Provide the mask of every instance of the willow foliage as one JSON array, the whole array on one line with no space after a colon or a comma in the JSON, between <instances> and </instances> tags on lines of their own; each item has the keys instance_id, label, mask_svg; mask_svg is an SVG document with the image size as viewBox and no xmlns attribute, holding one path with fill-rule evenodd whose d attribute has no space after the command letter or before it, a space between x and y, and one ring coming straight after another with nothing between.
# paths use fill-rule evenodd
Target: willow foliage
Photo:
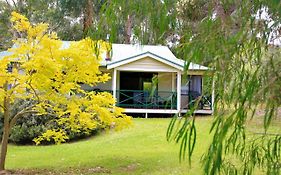
<instances>
[{"instance_id":1,"label":"willow foliage","mask_svg":"<svg viewBox=\"0 0 281 175\"><path fill-rule=\"evenodd\" d=\"M260 0L250 1L214 1L192 0L182 0L180 1L142 1L138 3L142 8L135 6L135 2L127 1L110 1L104 8L104 18L111 22L108 26L114 27L114 23L118 21L121 13L136 16L135 24L132 28L136 39L144 43L174 43L173 49L178 57L185 59L187 67L190 62L200 63L211 68L208 74L215 83L215 89L214 120L210 130L211 144L202 157L202 161L205 174L253 174L255 168L261 168L268 174L280 174L281 147L280 143L281 133L270 133L269 128L273 120L277 118L281 102L281 66L280 49L273 40L280 37L280 29L281 5L279 1L264 1ZM196 127L196 119L193 113L197 106L181 118L173 117L167 131L167 141L174 141L180 144L180 160L188 157L190 163L193 151L196 145L197 132ZM256 118L256 110L265 111L259 119L263 124L262 132L250 132L247 127L247 122L254 117ZM234 156L234 160L228 158ZM110 29L114 34L116 31Z\"/></svg>"},{"instance_id":2,"label":"willow foliage","mask_svg":"<svg viewBox=\"0 0 281 175\"><path fill-rule=\"evenodd\" d=\"M268 129L273 119L279 117L277 111L281 103L281 77L280 73L281 67L280 48L272 46L272 36L280 36L280 22L281 10L279 1L215 1L193 0L169 1L116 1L112 0L103 4L100 16L100 22L94 33L105 32L111 35L111 41L115 41L119 29L124 30L128 15L133 17L133 24L131 28L135 41L145 43L175 43L174 50L178 56L186 60L186 68L190 62L200 63L211 68L211 79L215 82L216 100L214 105L215 117L210 132L213 137L209 148L203 155L204 174L216 174L224 172L226 174L252 174L256 167L262 168L269 174L280 174L280 137L280 133L269 133ZM196 119L193 115L196 106L180 120L176 117L172 119L167 131L167 140L180 143L180 161L187 156L191 163L191 157L196 144ZM247 130L247 121L255 116L257 108L265 111L261 120L264 124L263 133L252 133ZM233 154L241 163L237 165L227 158ZM264 19L264 10L271 20Z\"/></svg>"},{"instance_id":3,"label":"willow foliage","mask_svg":"<svg viewBox=\"0 0 281 175\"><path fill-rule=\"evenodd\" d=\"M272 36L276 34L277 38L280 37L280 21L281 13L280 2L274 1L241 1L237 2L226 1L214 3L209 3L207 16L197 21L195 26L183 22L183 37L178 49L179 53L186 58L187 64L191 61L204 64L211 68L212 72L212 78L215 83L216 99L214 106L215 116L210 132L212 137L211 144L202 157L205 174L253 174L255 168L261 168L268 174L280 174L281 160L281 133L270 133L268 129L274 119L278 118L278 107L280 111L281 97L281 65L280 48L273 45ZM188 148L187 154L190 159L196 138L196 131L193 126L195 118L190 114L186 114L184 118L179 120L184 120L183 124L179 123L179 127L169 127L167 134L167 139L175 139L177 143L181 139L181 150ZM247 121L255 117L258 109L264 110L263 118L257 119L262 121L264 126L262 131L257 133L247 130ZM269 21L263 19L263 10L273 19ZM229 155L235 157L235 159L229 159ZM185 152L180 152L181 159ZM173 119L170 126L175 125ZM186 5L196 6L196 3L191 5L187 3ZM187 139L192 141L186 142Z\"/></svg>"}]
</instances>

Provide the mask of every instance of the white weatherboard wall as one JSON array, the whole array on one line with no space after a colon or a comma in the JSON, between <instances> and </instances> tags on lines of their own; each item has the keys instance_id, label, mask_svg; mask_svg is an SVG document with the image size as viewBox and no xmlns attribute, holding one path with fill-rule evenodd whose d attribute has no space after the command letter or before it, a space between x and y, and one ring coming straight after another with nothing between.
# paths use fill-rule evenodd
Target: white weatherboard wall
<instances>
[{"instance_id":1,"label":"white weatherboard wall","mask_svg":"<svg viewBox=\"0 0 281 175\"><path fill-rule=\"evenodd\" d=\"M187 109L188 105L188 93L189 89L187 76L182 76L181 87L181 109Z\"/></svg>"},{"instance_id":2,"label":"white weatherboard wall","mask_svg":"<svg viewBox=\"0 0 281 175\"><path fill-rule=\"evenodd\" d=\"M117 69L119 70L123 70L128 71L128 70L132 71L151 72L175 72L178 70L168 65L156 60L149 57L146 57L139 60L123 65L118 67Z\"/></svg>"},{"instance_id":3,"label":"white weatherboard wall","mask_svg":"<svg viewBox=\"0 0 281 175\"><path fill-rule=\"evenodd\" d=\"M172 92L173 88L172 87L172 73L167 73L162 72L158 73L158 91L159 91L158 95L164 98L165 97L170 94L167 93L161 93L161 91L167 91Z\"/></svg>"}]
</instances>

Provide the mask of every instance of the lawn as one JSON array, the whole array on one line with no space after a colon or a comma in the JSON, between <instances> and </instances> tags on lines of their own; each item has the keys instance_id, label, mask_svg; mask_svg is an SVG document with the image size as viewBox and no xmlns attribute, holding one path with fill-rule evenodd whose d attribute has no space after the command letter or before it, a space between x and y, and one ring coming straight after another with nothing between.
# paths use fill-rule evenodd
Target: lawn
<instances>
[{"instance_id":1,"label":"lawn","mask_svg":"<svg viewBox=\"0 0 281 175\"><path fill-rule=\"evenodd\" d=\"M196 147L191 167L189 167L187 161L179 163L178 155L179 145L167 142L165 136L166 130L170 120L169 118L151 119L134 119L134 124L131 128L116 132L108 132L79 142L52 146L16 146L10 145L8 152L7 163L7 169L19 170L26 173L50 173L56 174L60 173L71 174L105 174L109 173L114 174L153 174L157 175L168 174L200 174L202 169L199 163L203 148L207 147L209 129L212 117L198 117L198 143Z\"/></svg>"},{"instance_id":2,"label":"lawn","mask_svg":"<svg viewBox=\"0 0 281 175\"><path fill-rule=\"evenodd\" d=\"M169 118L155 118L143 119L139 118L133 119L134 125L128 129L117 132L111 131L97 135L89 139L73 143L48 146L18 146L10 145L8 152L7 163L7 169L15 170L19 173L36 174L118 174L141 174L158 175L167 174L171 175L202 174L202 168L200 164L200 159L203 152L208 146L210 139L209 130L213 117L197 117L197 142L193 158L191 168L187 161L180 163L178 157L179 145L167 142L165 136L167 127L171 119ZM259 131L263 126L260 119L248 122L252 131ZM281 133L281 119L275 121L271 131ZM258 170L257 174L264 174Z\"/></svg>"}]
</instances>

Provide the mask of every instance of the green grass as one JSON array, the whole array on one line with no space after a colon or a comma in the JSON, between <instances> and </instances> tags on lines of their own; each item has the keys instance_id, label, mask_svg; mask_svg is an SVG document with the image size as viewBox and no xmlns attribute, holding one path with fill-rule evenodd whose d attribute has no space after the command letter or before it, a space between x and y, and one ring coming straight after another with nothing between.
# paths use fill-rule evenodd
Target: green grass
<instances>
[{"instance_id":1,"label":"green grass","mask_svg":"<svg viewBox=\"0 0 281 175\"><path fill-rule=\"evenodd\" d=\"M110 132L99 135L86 140L73 143L51 146L16 146L10 145L8 152L7 163L7 169L21 169L36 170L43 174L49 171L56 173L61 172L77 174L83 172L87 174L94 174L94 172L105 172L109 171L113 174L153 174L157 175L164 174L201 174L202 170L199 162L202 154L202 150L207 147L209 138L208 133L212 119L211 117L201 118L198 118L198 142L194 154L190 168L187 161L179 163L178 155L179 145L167 142L165 136L167 127L171 119L134 119L134 124L131 128L116 132Z\"/></svg>"},{"instance_id":2,"label":"green grass","mask_svg":"<svg viewBox=\"0 0 281 175\"><path fill-rule=\"evenodd\" d=\"M188 164L187 160L179 164L178 156L179 146L174 143L168 143L165 136L168 125L171 119L170 118L148 119L133 119L134 125L128 129L117 132L112 131L98 135L89 139L73 143L59 145L45 146L18 146L10 145L8 150L7 165L7 169L18 170L16 171L32 174L64 174L105 174L110 172L112 174L147 174L152 175L173 174L177 175L196 174L202 174L202 168L200 162L200 158L209 145L210 139L209 131L212 121L212 117L198 117L196 122L197 128L197 142L192 160L191 168ZM260 119L247 122L251 132L260 132L263 126ZM281 120L277 119L274 123L270 131L274 133L280 133ZM262 171L258 170L256 174L264 174Z\"/></svg>"}]
</instances>

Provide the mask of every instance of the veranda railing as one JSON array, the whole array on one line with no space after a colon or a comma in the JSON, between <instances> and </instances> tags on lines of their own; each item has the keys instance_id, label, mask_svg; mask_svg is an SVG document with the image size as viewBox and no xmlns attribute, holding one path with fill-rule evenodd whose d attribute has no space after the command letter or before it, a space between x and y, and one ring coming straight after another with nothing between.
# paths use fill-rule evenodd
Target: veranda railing
<instances>
[{"instance_id":1,"label":"veranda railing","mask_svg":"<svg viewBox=\"0 0 281 175\"><path fill-rule=\"evenodd\" d=\"M176 92L166 91L156 91L152 92L140 90L117 90L116 94L117 94L118 99L117 106L128 108L133 108L154 109L176 109L176 103L177 101Z\"/></svg>"}]
</instances>

